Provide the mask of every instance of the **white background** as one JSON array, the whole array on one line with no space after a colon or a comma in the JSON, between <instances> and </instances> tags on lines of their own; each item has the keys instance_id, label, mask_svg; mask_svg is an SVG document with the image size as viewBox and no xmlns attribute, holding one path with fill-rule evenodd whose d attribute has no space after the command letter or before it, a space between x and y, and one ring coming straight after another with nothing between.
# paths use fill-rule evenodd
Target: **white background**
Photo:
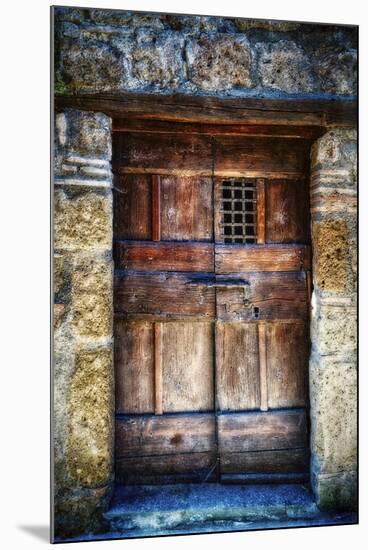
<instances>
[{"instance_id":1,"label":"white background","mask_svg":"<svg viewBox=\"0 0 368 550\"><path fill-rule=\"evenodd\" d=\"M0 315L1 329L0 378L1 459L0 478L0 545L7 550L45 547L48 539L49 507L49 227L50 217L49 154L49 2L45 0L7 1L2 2L0 36L1 74L0 134L2 142L1 181L1 306ZM367 81L368 61L367 40L368 24L363 1L301 0L256 0L252 2L229 0L98 0L94 2L81 0L81 6L155 11L324 22L360 25L360 155L360 230L361 246L360 332L361 336L360 383L360 403L361 513L359 526L330 527L136 540L87 543L89 548L114 548L123 547L131 549L198 548L202 546L263 549L276 548L299 550L322 547L333 550L368 547L368 489L367 468L368 454L366 428L367 404L367 318L363 312L368 310L366 286L368 279L366 255L368 233L367 186ZM63 5L79 5L66 0ZM71 543L68 548L82 548Z\"/></svg>"}]
</instances>

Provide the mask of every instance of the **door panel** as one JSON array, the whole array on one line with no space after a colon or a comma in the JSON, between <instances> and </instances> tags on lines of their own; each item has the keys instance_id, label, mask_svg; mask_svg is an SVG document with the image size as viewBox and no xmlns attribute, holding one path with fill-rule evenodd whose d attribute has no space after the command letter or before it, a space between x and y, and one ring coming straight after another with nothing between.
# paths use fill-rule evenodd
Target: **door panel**
<instances>
[{"instance_id":1,"label":"door panel","mask_svg":"<svg viewBox=\"0 0 368 550\"><path fill-rule=\"evenodd\" d=\"M116 478L119 483L140 485L145 484L152 485L157 485L177 483L195 483L212 482L216 481L217 475L216 471L213 466L216 464L216 452L201 452L166 455L162 455L143 457L124 458L116 460Z\"/></svg>"},{"instance_id":2,"label":"door panel","mask_svg":"<svg viewBox=\"0 0 368 550\"><path fill-rule=\"evenodd\" d=\"M224 453L254 451L279 450L305 447L307 440L306 414L304 409L299 410L256 412L246 414L236 413L221 414L218 418L218 426L219 448L220 455Z\"/></svg>"},{"instance_id":3,"label":"door panel","mask_svg":"<svg viewBox=\"0 0 368 550\"><path fill-rule=\"evenodd\" d=\"M144 456L189 453L199 453L213 451L215 442L215 419L213 414L199 413L195 414L162 415L150 416L134 416L116 419L116 457L121 458L135 456Z\"/></svg>"},{"instance_id":4,"label":"door panel","mask_svg":"<svg viewBox=\"0 0 368 550\"><path fill-rule=\"evenodd\" d=\"M226 286L217 288L216 295L217 320L239 321L289 319L305 319L307 315L307 298L305 273L301 272L293 273L255 273L237 274L237 280L232 273L232 280L244 281L244 287ZM217 284L230 279L224 277L217 277Z\"/></svg>"},{"instance_id":5,"label":"door panel","mask_svg":"<svg viewBox=\"0 0 368 550\"><path fill-rule=\"evenodd\" d=\"M115 244L115 254L116 268L141 271L145 270L154 271L164 271L209 272L213 270L214 258L214 254L213 245L209 243L157 242L147 242L121 241Z\"/></svg>"},{"instance_id":6,"label":"door panel","mask_svg":"<svg viewBox=\"0 0 368 550\"><path fill-rule=\"evenodd\" d=\"M212 176L212 152L211 137L193 134L147 134L146 133L114 133L114 146L113 161L117 174L132 173L143 173L184 176L199 175Z\"/></svg>"},{"instance_id":7,"label":"door panel","mask_svg":"<svg viewBox=\"0 0 368 550\"><path fill-rule=\"evenodd\" d=\"M155 407L154 394L154 343L153 324L145 321L135 321L127 322L116 318L115 325L115 369L116 411L119 414L123 413L127 414L150 413L154 412Z\"/></svg>"},{"instance_id":8,"label":"door panel","mask_svg":"<svg viewBox=\"0 0 368 550\"><path fill-rule=\"evenodd\" d=\"M301 185L300 181L276 180L271 180L267 182L266 208L266 243L305 243L309 242L308 227L308 218L307 213L309 209L309 197L307 185Z\"/></svg>"},{"instance_id":9,"label":"door panel","mask_svg":"<svg viewBox=\"0 0 368 550\"><path fill-rule=\"evenodd\" d=\"M161 185L161 238L164 240L211 241L213 237L213 216L212 193L212 182L211 178L197 177L185 177L164 176L160 177Z\"/></svg>"},{"instance_id":10,"label":"door panel","mask_svg":"<svg viewBox=\"0 0 368 550\"><path fill-rule=\"evenodd\" d=\"M267 365L268 407L273 408L296 407L306 406L308 393L307 382L307 371L308 367L307 358L307 328L305 323L280 323L267 324L266 336L267 358Z\"/></svg>"},{"instance_id":11,"label":"door panel","mask_svg":"<svg viewBox=\"0 0 368 550\"><path fill-rule=\"evenodd\" d=\"M213 287L208 287L199 274L165 273L158 273L125 271L116 274L115 283L115 313L124 318L140 318L148 320L155 320L174 319L207 320L215 318L215 291ZM207 278L209 274L204 274Z\"/></svg>"},{"instance_id":12,"label":"door panel","mask_svg":"<svg viewBox=\"0 0 368 550\"><path fill-rule=\"evenodd\" d=\"M235 244L231 246L216 244L215 249L215 263L216 273L222 274L240 272L238 273L255 272L296 272L310 269L310 252L309 247L297 245L282 245L278 246L274 245L256 246L244 246Z\"/></svg>"},{"instance_id":13,"label":"door panel","mask_svg":"<svg viewBox=\"0 0 368 550\"><path fill-rule=\"evenodd\" d=\"M142 174L127 174L129 175L116 176L114 183L116 191L114 194L114 235L116 239L128 239L143 240L152 238L152 183L151 176Z\"/></svg>"},{"instance_id":14,"label":"door panel","mask_svg":"<svg viewBox=\"0 0 368 550\"><path fill-rule=\"evenodd\" d=\"M221 411L236 410L251 410L260 408L259 362L258 353L258 334L256 324L244 323L230 323L216 322L216 383L217 409Z\"/></svg>"},{"instance_id":15,"label":"door panel","mask_svg":"<svg viewBox=\"0 0 368 550\"><path fill-rule=\"evenodd\" d=\"M163 330L162 339L163 401L163 412L208 411L214 409L213 366L213 327L211 323L172 322L162 323Z\"/></svg>"}]
</instances>

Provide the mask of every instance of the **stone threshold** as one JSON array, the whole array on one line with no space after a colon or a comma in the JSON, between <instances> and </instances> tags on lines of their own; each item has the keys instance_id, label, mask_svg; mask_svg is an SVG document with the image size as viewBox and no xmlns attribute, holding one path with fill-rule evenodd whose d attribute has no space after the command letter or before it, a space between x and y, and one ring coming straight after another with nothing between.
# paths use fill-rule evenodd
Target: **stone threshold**
<instances>
[{"instance_id":1,"label":"stone threshold","mask_svg":"<svg viewBox=\"0 0 368 550\"><path fill-rule=\"evenodd\" d=\"M69 540L73 541L148 537L202 533L241 531L331 525L342 525L358 523L356 515L351 513L322 513L318 508L307 486L299 484L265 485L225 485L206 483L208 484L186 484L155 486L120 486L116 488L109 511L104 515L108 525L106 532L95 535L91 533Z\"/></svg>"}]
</instances>

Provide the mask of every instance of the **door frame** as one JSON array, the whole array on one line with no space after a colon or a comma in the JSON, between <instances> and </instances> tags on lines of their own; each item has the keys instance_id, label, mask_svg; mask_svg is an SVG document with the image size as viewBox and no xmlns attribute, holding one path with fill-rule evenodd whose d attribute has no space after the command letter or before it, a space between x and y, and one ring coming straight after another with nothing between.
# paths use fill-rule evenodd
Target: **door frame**
<instances>
[{"instance_id":1,"label":"door frame","mask_svg":"<svg viewBox=\"0 0 368 550\"><path fill-rule=\"evenodd\" d=\"M215 132L222 135L237 135L278 137L315 140L334 128L357 128L357 104L355 100L285 99L268 99L246 98L226 99L217 97L205 96L148 94L124 92L117 94L102 94L59 96L55 97L55 113L69 109L104 113L112 118L112 132L122 127L144 132L149 128L155 131L168 131L172 122L177 122L184 128L189 127L196 132L203 133ZM312 239L311 246L312 256L314 252ZM309 302L311 308L311 296Z\"/></svg>"}]
</instances>

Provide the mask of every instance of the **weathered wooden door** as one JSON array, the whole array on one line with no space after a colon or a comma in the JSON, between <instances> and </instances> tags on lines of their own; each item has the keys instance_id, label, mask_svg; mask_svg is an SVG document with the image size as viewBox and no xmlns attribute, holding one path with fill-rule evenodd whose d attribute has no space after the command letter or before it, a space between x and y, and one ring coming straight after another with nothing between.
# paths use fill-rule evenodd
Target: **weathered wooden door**
<instances>
[{"instance_id":1,"label":"weathered wooden door","mask_svg":"<svg viewBox=\"0 0 368 550\"><path fill-rule=\"evenodd\" d=\"M223 136L167 131L129 131L122 124L114 134L115 346L116 399L116 478L123 483L158 483L192 481L259 482L304 480L308 471L307 398L309 239L307 173L309 143L299 139Z\"/></svg>"}]
</instances>

